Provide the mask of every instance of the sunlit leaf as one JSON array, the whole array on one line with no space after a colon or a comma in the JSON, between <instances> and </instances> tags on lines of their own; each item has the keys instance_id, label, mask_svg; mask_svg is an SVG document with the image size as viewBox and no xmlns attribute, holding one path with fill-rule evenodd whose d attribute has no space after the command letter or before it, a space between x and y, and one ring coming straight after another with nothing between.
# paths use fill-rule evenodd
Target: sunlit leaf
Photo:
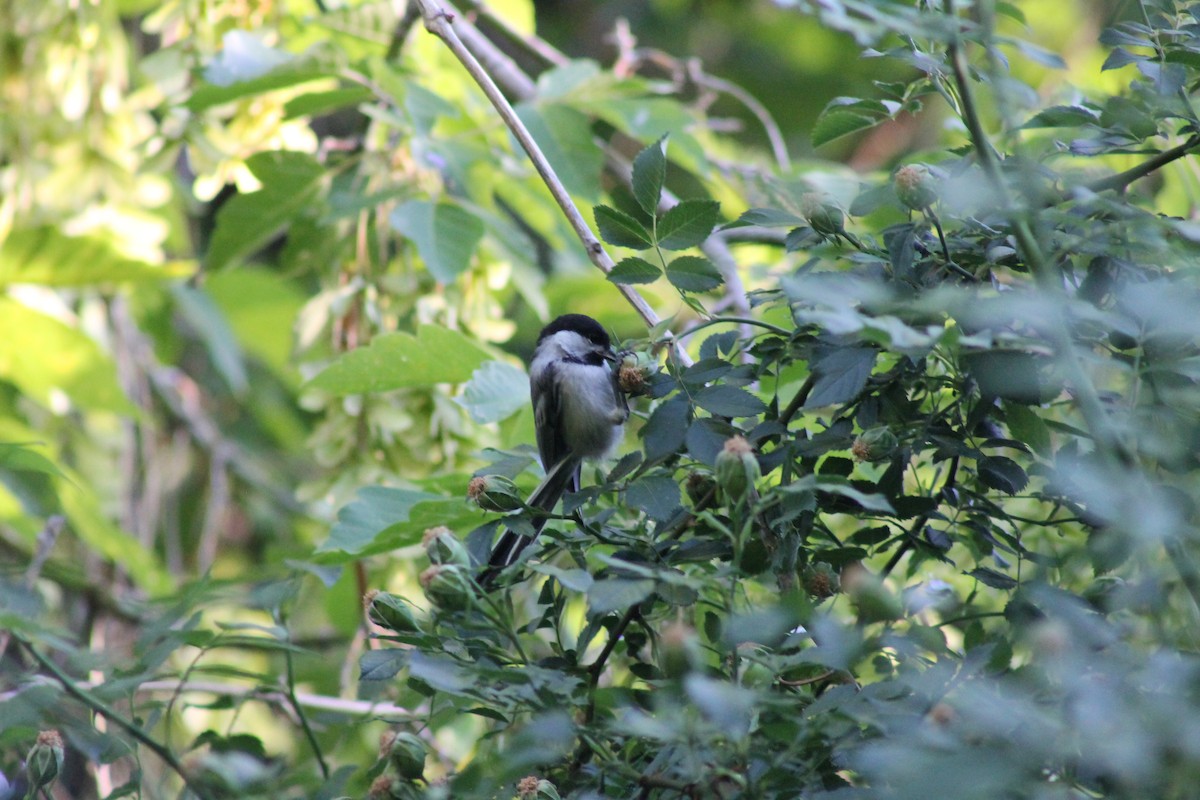
<instances>
[{"instance_id":1,"label":"sunlit leaf","mask_svg":"<svg viewBox=\"0 0 1200 800\"><path fill-rule=\"evenodd\" d=\"M490 358L490 354L462 333L434 325L419 326L416 335L398 332L378 336L367 345L344 354L309 382L309 386L340 395L379 392L400 388L431 385L439 383L463 383L470 379L474 370Z\"/></svg>"},{"instance_id":2,"label":"sunlit leaf","mask_svg":"<svg viewBox=\"0 0 1200 800\"><path fill-rule=\"evenodd\" d=\"M427 269L441 283L452 283L469 267L471 258L484 233L484 226L479 217L458 205L446 202L435 203L413 199L394 209L389 218L393 227L413 242Z\"/></svg>"}]
</instances>

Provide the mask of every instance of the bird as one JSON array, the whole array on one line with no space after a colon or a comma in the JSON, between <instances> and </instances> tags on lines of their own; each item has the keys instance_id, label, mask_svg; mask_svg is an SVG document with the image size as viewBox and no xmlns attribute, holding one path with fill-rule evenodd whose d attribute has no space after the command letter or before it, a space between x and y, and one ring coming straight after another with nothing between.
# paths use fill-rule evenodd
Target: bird
<instances>
[{"instance_id":1,"label":"bird","mask_svg":"<svg viewBox=\"0 0 1200 800\"><path fill-rule=\"evenodd\" d=\"M587 315L572 313L557 317L541 330L530 364L529 376L538 452L546 476L527 501L527 506L546 512L551 512L565 491L579 491L582 467L583 460L604 457L618 444L629 413L628 403L610 364L617 361L609 335L598 321ZM490 553L488 564L476 580L485 588L529 546L545 524L546 516L538 515L532 520L533 537L506 530Z\"/></svg>"}]
</instances>

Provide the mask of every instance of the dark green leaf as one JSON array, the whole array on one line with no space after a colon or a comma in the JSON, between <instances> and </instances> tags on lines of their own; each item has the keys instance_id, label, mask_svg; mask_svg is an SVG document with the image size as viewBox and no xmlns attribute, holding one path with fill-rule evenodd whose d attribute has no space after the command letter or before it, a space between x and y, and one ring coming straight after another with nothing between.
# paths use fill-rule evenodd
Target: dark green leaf
<instances>
[{"instance_id":1,"label":"dark green leaf","mask_svg":"<svg viewBox=\"0 0 1200 800\"><path fill-rule=\"evenodd\" d=\"M680 505L680 487L670 476L650 475L639 479L629 485L626 490L625 496L627 507L642 510L652 518L658 520L666 520Z\"/></svg>"},{"instance_id":2,"label":"dark green leaf","mask_svg":"<svg viewBox=\"0 0 1200 800\"><path fill-rule=\"evenodd\" d=\"M873 117L840 109L835 107L822 113L812 130L810 136L813 147L819 147L841 137L866 128L874 126L878 120Z\"/></svg>"},{"instance_id":3,"label":"dark green leaf","mask_svg":"<svg viewBox=\"0 0 1200 800\"><path fill-rule=\"evenodd\" d=\"M654 589L655 583L649 579L636 579L614 578L594 582L587 591L589 614L596 615L623 610L646 599Z\"/></svg>"},{"instance_id":4,"label":"dark green leaf","mask_svg":"<svg viewBox=\"0 0 1200 800\"><path fill-rule=\"evenodd\" d=\"M665 155L668 137L664 136L657 141L645 148L635 157L632 167L632 191L639 205L646 214L654 217L656 213L665 179L667 162Z\"/></svg>"},{"instance_id":5,"label":"dark green leaf","mask_svg":"<svg viewBox=\"0 0 1200 800\"><path fill-rule=\"evenodd\" d=\"M678 256L667 266L667 276L670 282L678 289L683 292L704 292L713 290L722 285L724 280L716 266L706 259L698 256Z\"/></svg>"},{"instance_id":6,"label":"dark green leaf","mask_svg":"<svg viewBox=\"0 0 1200 800\"><path fill-rule=\"evenodd\" d=\"M965 573L966 574L975 578L989 587L1001 590L1009 590L1015 588L1018 584L1016 580L1009 576L986 567L978 567Z\"/></svg>"},{"instance_id":7,"label":"dark green leaf","mask_svg":"<svg viewBox=\"0 0 1200 800\"><path fill-rule=\"evenodd\" d=\"M770 227L794 227L806 224L804 219L786 211L772 208L752 208L742 213L737 220L723 225L721 229L728 229L751 226Z\"/></svg>"},{"instance_id":8,"label":"dark green leaf","mask_svg":"<svg viewBox=\"0 0 1200 800\"><path fill-rule=\"evenodd\" d=\"M602 240L609 244L639 250L649 249L653 245L650 232L637 220L622 211L603 205L598 205L594 207L595 221Z\"/></svg>"},{"instance_id":9,"label":"dark green leaf","mask_svg":"<svg viewBox=\"0 0 1200 800\"><path fill-rule=\"evenodd\" d=\"M686 435L691 414L690 405L686 399L677 397L662 403L652 413L641 433L644 439L644 447L647 461L652 462L666 457L678 451L682 446Z\"/></svg>"},{"instance_id":10,"label":"dark green leaf","mask_svg":"<svg viewBox=\"0 0 1200 800\"><path fill-rule=\"evenodd\" d=\"M744 389L726 385L716 385L702 388L693 395L696 404L715 415L735 418L757 416L766 410L765 402Z\"/></svg>"},{"instance_id":11,"label":"dark green leaf","mask_svg":"<svg viewBox=\"0 0 1200 800\"><path fill-rule=\"evenodd\" d=\"M856 397L863 389L874 367L877 351L871 348L854 346L823 348L811 366L817 378L806 402L806 407L817 407L847 402Z\"/></svg>"},{"instance_id":12,"label":"dark green leaf","mask_svg":"<svg viewBox=\"0 0 1200 800\"><path fill-rule=\"evenodd\" d=\"M389 680L407 666L412 651L392 648L385 649L370 650L363 654L360 660L360 672L359 679L365 681Z\"/></svg>"},{"instance_id":13,"label":"dark green leaf","mask_svg":"<svg viewBox=\"0 0 1200 800\"><path fill-rule=\"evenodd\" d=\"M981 482L987 486L1011 494L1015 494L1023 489L1028 484L1028 478L1024 470L1012 459L1001 456L988 456L978 462L978 474Z\"/></svg>"},{"instance_id":14,"label":"dark green leaf","mask_svg":"<svg viewBox=\"0 0 1200 800\"><path fill-rule=\"evenodd\" d=\"M659 245L665 250L681 250L698 245L710 235L717 221L719 213L719 202L707 200L685 200L672 207L658 220L656 231Z\"/></svg>"},{"instance_id":15,"label":"dark green leaf","mask_svg":"<svg viewBox=\"0 0 1200 800\"><path fill-rule=\"evenodd\" d=\"M644 259L635 256L626 258L615 264L608 276L608 280L616 284L642 284L651 283L662 277L662 270Z\"/></svg>"}]
</instances>

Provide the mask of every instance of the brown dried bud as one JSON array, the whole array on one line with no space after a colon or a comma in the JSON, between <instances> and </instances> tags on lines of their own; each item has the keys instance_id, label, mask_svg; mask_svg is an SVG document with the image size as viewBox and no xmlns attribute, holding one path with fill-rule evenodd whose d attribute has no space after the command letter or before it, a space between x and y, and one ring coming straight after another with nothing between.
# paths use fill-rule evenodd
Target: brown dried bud
<instances>
[{"instance_id":1,"label":"brown dried bud","mask_svg":"<svg viewBox=\"0 0 1200 800\"><path fill-rule=\"evenodd\" d=\"M473 477L468 484L467 496L469 500L475 503L484 510L505 513L522 509L524 505L515 485L510 479L496 475L486 475Z\"/></svg>"}]
</instances>

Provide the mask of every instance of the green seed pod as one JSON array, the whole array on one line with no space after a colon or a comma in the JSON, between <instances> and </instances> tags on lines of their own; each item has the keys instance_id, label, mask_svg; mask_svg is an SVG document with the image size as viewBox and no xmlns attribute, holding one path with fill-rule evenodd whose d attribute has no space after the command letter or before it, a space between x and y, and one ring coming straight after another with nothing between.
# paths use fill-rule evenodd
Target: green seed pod
<instances>
[{"instance_id":1,"label":"green seed pod","mask_svg":"<svg viewBox=\"0 0 1200 800\"><path fill-rule=\"evenodd\" d=\"M762 474L752 448L746 439L740 436L734 436L726 440L723 450L716 458L716 478L718 484L729 500L736 501L744 498Z\"/></svg>"},{"instance_id":2,"label":"green seed pod","mask_svg":"<svg viewBox=\"0 0 1200 800\"><path fill-rule=\"evenodd\" d=\"M456 564L435 565L434 564L422 572L418 578L427 598L437 607L448 610L462 609L469 606L474 596L472 582L467 568Z\"/></svg>"},{"instance_id":3,"label":"green seed pod","mask_svg":"<svg viewBox=\"0 0 1200 800\"><path fill-rule=\"evenodd\" d=\"M46 730L38 733L35 745L30 749L26 759L26 769L32 790L40 789L48 786L54 782L61 771L64 758L64 746L62 738L57 730Z\"/></svg>"},{"instance_id":4,"label":"green seed pod","mask_svg":"<svg viewBox=\"0 0 1200 800\"><path fill-rule=\"evenodd\" d=\"M876 427L865 431L853 441L851 451L857 461L877 462L889 459L899 445L897 437L887 427Z\"/></svg>"},{"instance_id":5,"label":"green seed pod","mask_svg":"<svg viewBox=\"0 0 1200 800\"><path fill-rule=\"evenodd\" d=\"M475 476L469 483L467 494L468 499L477 504L482 510L506 513L522 509L524 505L515 485L510 479L496 475Z\"/></svg>"},{"instance_id":6,"label":"green seed pod","mask_svg":"<svg viewBox=\"0 0 1200 800\"><path fill-rule=\"evenodd\" d=\"M938 199L937 188L937 180L927 165L921 164L912 164L901 168L895 173L893 183L897 196L902 204L913 210L925 210L934 204Z\"/></svg>"},{"instance_id":7,"label":"green seed pod","mask_svg":"<svg viewBox=\"0 0 1200 800\"><path fill-rule=\"evenodd\" d=\"M844 233L844 215L841 209L831 201L816 193L806 193L800 198L801 213L815 232L824 236L834 236Z\"/></svg>"},{"instance_id":8,"label":"green seed pod","mask_svg":"<svg viewBox=\"0 0 1200 800\"><path fill-rule=\"evenodd\" d=\"M439 564L458 564L464 566L470 566L470 557L464 543L460 540L445 526L436 526L425 531L423 538L423 543L427 555L432 563Z\"/></svg>"},{"instance_id":9,"label":"green seed pod","mask_svg":"<svg viewBox=\"0 0 1200 800\"><path fill-rule=\"evenodd\" d=\"M387 755L390 764L394 766L399 774L406 779L413 780L421 777L423 773L427 754L427 747L424 741L414 734L407 732L399 732L390 742Z\"/></svg>"},{"instance_id":10,"label":"green seed pod","mask_svg":"<svg viewBox=\"0 0 1200 800\"><path fill-rule=\"evenodd\" d=\"M410 604L398 596L386 592L374 591L369 593L365 596L368 616L372 623L397 633L419 633L420 629Z\"/></svg>"}]
</instances>

